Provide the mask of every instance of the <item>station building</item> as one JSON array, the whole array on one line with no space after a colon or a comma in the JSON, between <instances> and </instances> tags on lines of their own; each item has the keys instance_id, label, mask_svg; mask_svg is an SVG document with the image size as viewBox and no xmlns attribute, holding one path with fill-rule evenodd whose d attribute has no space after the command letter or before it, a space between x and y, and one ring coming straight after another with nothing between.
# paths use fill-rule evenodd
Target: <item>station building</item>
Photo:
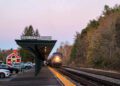
<instances>
[{"instance_id":1,"label":"station building","mask_svg":"<svg viewBox=\"0 0 120 86\"><path fill-rule=\"evenodd\" d=\"M7 56L6 61L7 66L8 65L12 65L14 63L21 63L21 58L18 54L18 50L13 50L13 52Z\"/></svg>"}]
</instances>

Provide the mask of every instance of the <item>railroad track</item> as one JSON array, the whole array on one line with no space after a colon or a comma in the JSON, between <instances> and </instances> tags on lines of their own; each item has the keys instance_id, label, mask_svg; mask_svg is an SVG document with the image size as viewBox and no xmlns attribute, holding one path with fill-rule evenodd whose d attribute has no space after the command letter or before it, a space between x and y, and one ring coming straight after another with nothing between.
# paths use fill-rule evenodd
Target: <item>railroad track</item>
<instances>
[{"instance_id":1,"label":"railroad track","mask_svg":"<svg viewBox=\"0 0 120 86\"><path fill-rule=\"evenodd\" d=\"M78 76L72 73L62 69L57 69L58 71L67 76L76 82L82 85L87 86L96 86L98 85L94 83L86 80L85 78L81 77Z\"/></svg>"},{"instance_id":2,"label":"railroad track","mask_svg":"<svg viewBox=\"0 0 120 86\"><path fill-rule=\"evenodd\" d=\"M100 75L101 75L113 78L118 79L120 79L120 73L119 73L115 72L117 73L113 72L110 72L97 70L91 69L93 70L86 68L76 68L78 67L74 68L76 67L72 68L73 69L82 71L95 74ZM70 68L72 67L65 66L61 66L64 68Z\"/></svg>"},{"instance_id":3,"label":"railroad track","mask_svg":"<svg viewBox=\"0 0 120 86\"><path fill-rule=\"evenodd\" d=\"M58 71L67 76L76 82L79 83L84 86L120 86L120 80L118 79L113 78L104 76L102 75L98 75L86 72L85 72L78 70L73 69L65 67L63 67L56 70L58 70Z\"/></svg>"}]
</instances>

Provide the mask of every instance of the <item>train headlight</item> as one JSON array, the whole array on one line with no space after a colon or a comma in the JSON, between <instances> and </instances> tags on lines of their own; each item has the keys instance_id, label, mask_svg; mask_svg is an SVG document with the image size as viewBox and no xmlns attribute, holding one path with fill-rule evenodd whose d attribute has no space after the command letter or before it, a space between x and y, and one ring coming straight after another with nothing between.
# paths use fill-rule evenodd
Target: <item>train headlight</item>
<instances>
[{"instance_id":1,"label":"train headlight","mask_svg":"<svg viewBox=\"0 0 120 86\"><path fill-rule=\"evenodd\" d=\"M55 56L54 61L57 62L61 62L62 61L60 57L59 56Z\"/></svg>"}]
</instances>

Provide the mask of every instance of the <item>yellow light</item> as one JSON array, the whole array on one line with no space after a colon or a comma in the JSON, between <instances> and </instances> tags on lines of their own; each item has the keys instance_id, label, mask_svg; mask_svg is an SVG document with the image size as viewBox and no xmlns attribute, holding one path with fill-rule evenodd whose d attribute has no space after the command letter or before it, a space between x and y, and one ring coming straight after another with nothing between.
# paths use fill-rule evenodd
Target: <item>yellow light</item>
<instances>
[{"instance_id":1,"label":"yellow light","mask_svg":"<svg viewBox=\"0 0 120 86\"><path fill-rule=\"evenodd\" d=\"M59 56L55 56L54 61L57 62L61 62L61 58Z\"/></svg>"},{"instance_id":2,"label":"yellow light","mask_svg":"<svg viewBox=\"0 0 120 86\"><path fill-rule=\"evenodd\" d=\"M76 86L75 83L72 82L65 76L54 69L50 67L47 67L51 70L49 71L53 71L52 72L64 85L65 86Z\"/></svg>"}]
</instances>

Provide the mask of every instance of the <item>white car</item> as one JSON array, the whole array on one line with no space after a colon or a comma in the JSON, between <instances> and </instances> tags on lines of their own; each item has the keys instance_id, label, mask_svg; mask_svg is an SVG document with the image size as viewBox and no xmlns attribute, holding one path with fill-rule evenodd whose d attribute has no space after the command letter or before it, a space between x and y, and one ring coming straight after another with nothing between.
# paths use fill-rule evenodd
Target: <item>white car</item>
<instances>
[{"instance_id":1,"label":"white car","mask_svg":"<svg viewBox=\"0 0 120 86\"><path fill-rule=\"evenodd\" d=\"M5 69L0 69L0 78L3 78L11 76L10 75L10 71Z\"/></svg>"}]
</instances>

